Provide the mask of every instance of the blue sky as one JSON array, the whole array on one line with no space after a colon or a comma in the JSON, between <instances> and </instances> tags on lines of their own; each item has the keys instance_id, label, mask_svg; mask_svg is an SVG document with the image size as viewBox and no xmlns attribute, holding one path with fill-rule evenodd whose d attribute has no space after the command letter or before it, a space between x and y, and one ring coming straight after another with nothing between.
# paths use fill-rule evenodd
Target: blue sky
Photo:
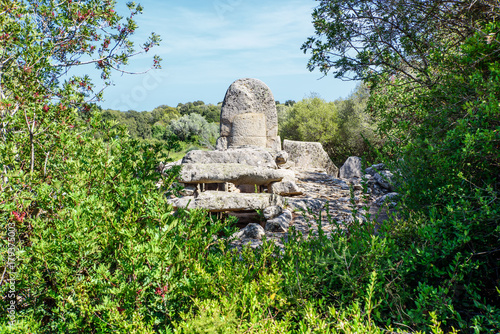
<instances>
[{"instance_id":1,"label":"blue sky","mask_svg":"<svg viewBox=\"0 0 500 334\"><path fill-rule=\"evenodd\" d=\"M302 43L314 33L311 21L311 12L318 2L311 0L275 0L271 1L249 0L206 0L162 1L147 0L136 1L144 6L144 13L135 18L139 26L134 40L140 44L153 31L162 37L161 45L152 49L148 54L140 55L133 60L127 70L132 71L144 71L152 61L153 53L163 58L162 69L142 75L114 75L115 85L105 91L105 101L100 104L104 108L144 111L165 104L175 107L179 103L198 100L215 104L222 101L229 85L237 79L247 77L260 79L270 87L276 100L283 102L290 99L297 101L316 93L328 101L347 97L357 84L336 79L332 76L321 78L319 71L309 72L306 67L309 57L300 50ZM125 16L128 11L123 0L117 0L117 13Z\"/></svg>"}]
</instances>

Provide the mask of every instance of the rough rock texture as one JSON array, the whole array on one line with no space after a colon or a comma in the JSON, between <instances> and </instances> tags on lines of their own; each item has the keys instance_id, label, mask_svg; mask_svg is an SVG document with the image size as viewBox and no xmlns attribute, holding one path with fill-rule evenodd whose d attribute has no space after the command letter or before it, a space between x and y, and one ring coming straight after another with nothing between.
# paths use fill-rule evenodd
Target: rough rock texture
<instances>
[{"instance_id":1,"label":"rough rock texture","mask_svg":"<svg viewBox=\"0 0 500 334\"><path fill-rule=\"evenodd\" d=\"M266 220L272 219L276 217L282 213L283 209L282 207L278 206L272 206L265 208L263 211L263 215Z\"/></svg>"},{"instance_id":2,"label":"rough rock texture","mask_svg":"<svg viewBox=\"0 0 500 334\"><path fill-rule=\"evenodd\" d=\"M287 232L289 228L289 226L292 220L292 214L290 210L284 210L280 215L273 219L271 219L266 222L265 229L266 231L275 232Z\"/></svg>"},{"instance_id":3,"label":"rough rock texture","mask_svg":"<svg viewBox=\"0 0 500 334\"><path fill-rule=\"evenodd\" d=\"M373 165L372 166L365 169L365 173L370 175L373 176L380 171L385 170L385 164L381 163Z\"/></svg>"},{"instance_id":4,"label":"rough rock texture","mask_svg":"<svg viewBox=\"0 0 500 334\"><path fill-rule=\"evenodd\" d=\"M282 164L278 166L281 169L294 169L295 167L295 163L292 161L288 160L285 164Z\"/></svg>"},{"instance_id":5,"label":"rough rock texture","mask_svg":"<svg viewBox=\"0 0 500 334\"><path fill-rule=\"evenodd\" d=\"M268 192L270 193L277 194L285 196L301 195L302 194L302 190L296 185L294 181L290 180L284 180L280 182L275 182L271 183L268 187Z\"/></svg>"},{"instance_id":6,"label":"rough rock texture","mask_svg":"<svg viewBox=\"0 0 500 334\"><path fill-rule=\"evenodd\" d=\"M288 153L285 151L278 151L275 156L275 160L277 165L283 165L287 163L288 159Z\"/></svg>"},{"instance_id":7,"label":"rough rock texture","mask_svg":"<svg viewBox=\"0 0 500 334\"><path fill-rule=\"evenodd\" d=\"M283 150L282 149L281 144L281 140L280 136L277 136L273 138L268 138L268 148L273 151L275 152Z\"/></svg>"},{"instance_id":8,"label":"rough rock texture","mask_svg":"<svg viewBox=\"0 0 500 334\"><path fill-rule=\"evenodd\" d=\"M292 226L305 237L317 235L321 224L322 230L327 237L334 233L346 233L347 229L353 222L353 209L357 209L356 219L360 221L366 221L366 215L369 213L374 221L375 233L379 226L385 220L396 213L394 208L384 205L379 207L381 196L387 194L387 190L379 186L373 178L369 181L369 193L364 195L362 191L354 191L354 198L351 199L349 185L345 180L339 179L325 173L302 171L297 171L295 181L303 191L303 195L292 197L282 197L293 217L288 228ZM285 247L289 232L285 229L286 225L271 228L272 225L266 226L266 238L272 241L279 247ZM261 240L240 238L232 242L233 247L239 247L247 244L254 249L262 244ZM387 201L394 202L395 198L388 194ZM366 212L365 207L370 208Z\"/></svg>"},{"instance_id":9,"label":"rough rock texture","mask_svg":"<svg viewBox=\"0 0 500 334\"><path fill-rule=\"evenodd\" d=\"M259 167L272 168L276 169L277 167L275 160L267 150L262 148L249 148L230 149L223 151L209 151L195 150L188 152L182 160L182 164L188 164L197 163L201 164L220 163L236 163Z\"/></svg>"},{"instance_id":10,"label":"rough rock texture","mask_svg":"<svg viewBox=\"0 0 500 334\"><path fill-rule=\"evenodd\" d=\"M390 171L384 170L377 173L374 176L374 178L382 187L391 191L394 189L393 184L393 175Z\"/></svg>"},{"instance_id":11,"label":"rough rock texture","mask_svg":"<svg viewBox=\"0 0 500 334\"><path fill-rule=\"evenodd\" d=\"M176 166L178 166L182 164L182 159L178 160L173 162L167 163L160 162L157 168L157 171L161 173L165 173L168 170Z\"/></svg>"},{"instance_id":12,"label":"rough rock texture","mask_svg":"<svg viewBox=\"0 0 500 334\"><path fill-rule=\"evenodd\" d=\"M219 151L223 151L227 150L228 145L227 142L227 137L219 137L216 141L216 150Z\"/></svg>"},{"instance_id":13,"label":"rough rock texture","mask_svg":"<svg viewBox=\"0 0 500 334\"><path fill-rule=\"evenodd\" d=\"M307 170L311 171L313 170L325 172L335 177L338 175L338 169L332 162L320 143L316 142L305 142L285 140L282 148L289 154L289 161L294 161L296 169Z\"/></svg>"},{"instance_id":14,"label":"rough rock texture","mask_svg":"<svg viewBox=\"0 0 500 334\"><path fill-rule=\"evenodd\" d=\"M353 156L350 156L346 161L339 171L339 177L342 178L349 179L357 177L360 178L363 174L362 169L361 158Z\"/></svg>"},{"instance_id":15,"label":"rough rock texture","mask_svg":"<svg viewBox=\"0 0 500 334\"><path fill-rule=\"evenodd\" d=\"M234 193L214 191L206 191L201 193L197 196L188 196L169 199L168 202L170 204L175 208L195 209L200 208L205 209L211 212L230 211L239 211L262 210L270 206L283 206L283 200L281 196L273 194L259 193Z\"/></svg>"},{"instance_id":16,"label":"rough rock texture","mask_svg":"<svg viewBox=\"0 0 500 334\"><path fill-rule=\"evenodd\" d=\"M388 205L390 207L395 207L397 203L397 200L399 196L399 194L395 192L392 192L382 196L375 201L375 204L378 206Z\"/></svg>"},{"instance_id":17,"label":"rough rock texture","mask_svg":"<svg viewBox=\"0 0 500 334\"><path fill-rule=\"evenodd\" d=\"M228 148L246 145L249 145L263 147L267 147L266 119L264 114L254 113L238 114L234 116L231 130L231 134L228 138Z\"/></svg>"},{"instance_id":18,"label":"rough rock texture","mask_svg":"<svg viewBox=\"0 0 500 334\"><path fill-rule=\"evenodd\" d=\"M186 196L193 196L197 190L197 185L189 184L185 184L184 183L183 188L180 192L181 195Z\"/></svg>"},{"instance_id":19,"label":"rough rock texture","mask_svg":"<svg viewBox=\"0 0 500 334\"><path fill-rule=\"evenodd\" d=\"M261 114L265 115L266 147L279 151L278 123L277 114L274 97L270 89L261 81L257 79L244 78L237 80L231 84L227 91L221 108L220 129L220 137L228 137L228 147L231 147L233 132L233 125L237 116L241 114L252 113ZM252 137L252 128L249 128L246 137ZM222 140L220 147L223 148Z\"/></svg>"},{"instance_id":20,"label":"rough rock texture","mask_svg":"<svg viewBox=\"0 0 500 334\"><path fill-rule=\"evenodd\" d=\"M198 163L194 164L183 164L179 177L180 181L184 183L224 183L229 182L238 185L244 184L251 185L267 185L273 182L280 181L287 177L294 177L292 171L259 167L235 163L209 163L205 164Z\"/></svg>"},{"instance_id":21,"label":"rough rock texture","mask_svg":"<svg viewBox=\"0 0 500 334\"><path fill-rule=\"evenodd\" d=\"M246 239L252 239L261 240L264 235L265 237L265 231L263 227L255 223L249 223L246 227L239 231L234 234L231 238Z\"/></svg>"}]
</instances>

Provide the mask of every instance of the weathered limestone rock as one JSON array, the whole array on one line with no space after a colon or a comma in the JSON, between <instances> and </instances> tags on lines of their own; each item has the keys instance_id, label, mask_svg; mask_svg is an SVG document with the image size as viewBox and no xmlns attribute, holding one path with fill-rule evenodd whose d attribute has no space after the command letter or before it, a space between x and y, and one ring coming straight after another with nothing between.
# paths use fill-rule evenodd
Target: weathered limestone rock
<instances>
[{"instance_id":1,"label":"weathered limestone rock","mask_svg":"<svg viewBox=\"0 0 500 334\"><path fill-rule=\"evenodd\" d=\"M224 183L229 182L238 185L242 184L249 185L266 185L272 182L280 181L287 177L293 177L293 172L287 170L266 168L234 163L210 163L204 164L199 163L195 164L183 164L179 177L180 181L184 183Z\"/></svg>"},{"instance_id":2,"label":"weathered limestone rock","mask_svg":"<svg viewBox=\"0 0 500 334\"><path fill-rule=\"evenodd\" d=\"M284 210L282 214L281 214L275 218L267 221L265 226L265 230L267 231L274 232L284 232L288 231L289 226L291 221L292 221L292 214L290 210Z\"/></svg>"},{"instance_id":3,"label":"weathered limestone rock","mask_svg":"<svg viewBox=\"0 0 500 334\"><path fill-rule=\"evenodd\" d=\"M226 191L228 192L239 193L240 191L234 183L228 182L225 185Z\"/></svg>"},{"instance_id":4,"label":"weathered limestone rock","mask_svg":"<svg viewBox=\"0 0 500 334\"><path fill-rule=\"evenodd\" d=\"M263 227L255 223L249 223L246 227L232 235L231 239L254 239L261 240L264 235L265 237L265 231Z\"/></svg>"},{"instance_id":5,"label":"weathered limestone rock","mask_svg":"<svg viewBox=\"0 0 500 334\"><path fill-rule=\"evenodd\" d=\"M353 156L350 156L346 161L342 167L340 168L339 175L340 178L349 179L356 177L360 178L361 176L362 178L362 169L361 158Z\"/></svg>"},{"instance_id":6,"label":"weathered limestone rock","mask_svg":"<svg viewBox=\"0 0 500 334\"><path fill-rule=\"evenodd\" d=\"M384 170L377 173L374 176L374 178L380 186L391 191L394 190L393 181L393 175L390 171L386 170Z\"/></svg>"},{"instance_id":7,"label":"weathered limestone rock","mask_svg":"<svg viewBox=\"0 0 500 334\"><path fill-rule=\"evenodd\" d=\"M168 202L170 204L175 208L197 209L198 208L205 209L211 212L230 211L239 211L262 210L270 206L283 206L283 200L281 196L273 194L259 193L233 193L213 191L206 191L200 193L197 197L191 196L169 199Z\"/></svg>"},{"instance_id":8,"label":"weathered limestone rock","mask_svg":"<svg viewBox=\"0 0 500 334\"><path fill-rule=\"evenodd\" d=\"M399 196L399 194L395 192L391 192L378 198L375 202L375 205L380 206L381 206L388 203L389 207L395 207L397 203L396 203Z\"/></svg>"},{"instance_id":9,"label":"weathered limestone rock","mask_svg":"<svg viewBox=\"0 0 500 334\"><path fill-rule=\"evenodd\" d=\"M186 184L182 186L184 187L180 192L180 194L184 196L193 196L197 190L197 185L191 184Z\"/></svg>"},{"instance_id":10,"label":"weathered limestone rock","mask_svg":"<svg viewBox=\"0 0 500 334\"><path fill-rule=\"evenodd\" d=\"M295 167L295 163L292 161L288 160L285 164L282 164L278 166L281 169L294 169Z\"/></svg>"},{"instance_id":11,"label":"weathered limestone rock","mask_svg":"<svg viewBox=\"0 0 500 334\"><path fill-rule=\"evenodd\" d=\"M338 169L332 162L320 143L316 142L305 142L286 140L284 142L283 148L289 155L289 161L293 161L295 164L295 168L306 170L321 170L335 177L338 175Z\"/></svg>"},{"instance_id":12,"label":"weathered limestone rock","mask_svg":"<svg viewBox=\"0 0 500 334\"><path fill-rule=\"evenodd\" d=\"M228 145L227 142L227 137L219 137L216 141L216 150L219 151L223 151L227 150Z\"/></svg>"},{"instance_id":13,"label":"weathered limestone rock","mask_svg":"<svg viewBox=\"0 0 500 334\"><path fill-rule=\"evenodd\" d=\"M278 206L272 206L265 208L263 211L263 215L266 220L272 219L276 217L282 213L283 209L282 207Z\"/></svg>"},{"instance_id":14,"label":"weathered limestone rock","mask_svg":"<svg viewBox=\"0 0 500 334\"><path fill-rule=\"evenodd\" d=\"M276 169L277 167L275 160L267 150L262 148L249 148L231 149L223 151L209 151L195 150L188 152L182 160L182 164L190 164L197 163L201 164L220 163L236 163L259 167L272 168Z\"/></svg>"},{"instance_id":15,"label":"weathered limestone rock","mask_svg":"<svg viewBox=\"0 0 500 334\"><path fill-rule=\"evenodd\" d=\"M180 159L178 160L173 162L167 163L160 162L157 168L157 171L163 174L164 173L174 167L182 164L182 159Z\"/></svg>"},{"instance_id":16,"label":"weathered limestone rock","mask_svg":"<svg viewBox=\"0 0 500 334\"><path fill-rule=\"evenodd\" d=\"M288 153L285 151L278 151L275 156L275 161L277 165L283 165L287 163L288 159Z\"/></svg>"},{"instance_id":17,"label":"weathered limestone rock","mask_svg":"<svg viewBox=\"0 0 500 334\"><path fill-rule=\"evenodd\" d=\"M301 189L296 185L294 181L290 180L284 180L280 182L275 182L271 183L268 187L268 191L269 193L278 194L283 196L287 196L300 195L303 193Z\"/></svg>"},{"instance_id":18,"label":"weathered limestone rock","mask_svg":"<svg viewBox=\"0 0 500 334\"><path fill-rule=\"evenodd\" d=\"M238 115L250 113L255 114L263 114L265 117L265 124L266 142L263 147L279 150L278 124L276 107L273 95L271 91L261 80L246 78L237 80L231 84L226 93L221 110L220 127L220 137L228 137L227 147L234 146L243 137L259 137L262 130L256 130L254 126L249 127L243 132L233 130L234 124L248 124L248 118L241 118ZM263 142L254 140L251 145L260 146ZM224 149L223 142L221 139L219 147ZM238 129L245 130L244 126ZM235 139L235 135L240 138Z\"/></svg>"},{"instance_id":19,"label":"weathered limestone rock","mask_svg":"<svg viewBox=\"0 0 500 334\"><path fill-rule=\"evenodd\" d=\"M280 151L282 150L281 145L281 140L280 136L277 136L273 138L268 138L267 148L275 152Z\"/></svg>"},{"instance_id":20,"label":"weathered limestone rock","mask_svg":"<svg viewBox=\"0 0 500 334\"><path fill-rule=\"evenodd\" d=\"M266 130L266 120L264 114L254 113L238 114L233 118L233 122L231 130L231 136L228 137L228 148L239 146L248 145L263 147L266 147L267 143Z\"/></svg>"},{"instance_id":21,"label":"weathered limestone rock","mask_svg":"<svg viewBox=\"0 0 500 334\"><path fill-rule=\"evenodd\" d=\"M365 169L365 173L370 175L373 176L380 171L385 170L385 164L381 163L373 165L372 166Z\"/></svg>"}]
</instances>

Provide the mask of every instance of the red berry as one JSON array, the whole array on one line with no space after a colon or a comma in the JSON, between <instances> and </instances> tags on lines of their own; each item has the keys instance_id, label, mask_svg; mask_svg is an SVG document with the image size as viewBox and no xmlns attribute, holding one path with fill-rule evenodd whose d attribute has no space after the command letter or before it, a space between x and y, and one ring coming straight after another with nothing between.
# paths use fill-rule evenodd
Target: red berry
<instances>
[{"instance_id":1,"label":"red berry","mask_svg":"<svg viewBox=\"0 0 500 334\"><path fill-rule=\"evenodd\" d=\"M20 215L17 211L13 211L12 214L14 216L14 220L17 220L15 221L22 223L26 215L26 212L22 212Z\"/></svg>"}]
</instances>

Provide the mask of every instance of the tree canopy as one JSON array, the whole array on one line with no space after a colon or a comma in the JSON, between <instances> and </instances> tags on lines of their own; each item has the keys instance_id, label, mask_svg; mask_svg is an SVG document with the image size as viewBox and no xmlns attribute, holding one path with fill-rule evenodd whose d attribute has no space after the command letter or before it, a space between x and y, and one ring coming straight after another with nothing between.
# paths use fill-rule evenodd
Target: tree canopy
<instances>
[{"instance_id":1,"label":"tree canopy","mask_svg":"<svg viewBox=\"0 0 500 334\"><path fill-rule=\"evenodd\" d=\"M108 86L111 82L111 75L114 70L122 71L129 58L141 52L146 52L159 43L159 37L153 33L149 39L136 51L130 39L137 27L133 17L142 12L142 6L129 3L130 15L125 20L117 14L111 1L88 0L75 2L68 0L57 3L48 0L36 1L0 1L0 24L1 28L0 43L0 133L1 137L0 154L7 160L2 161L3 169L19 171L24 170L34 171L44 169L45 173L61 143L57 135L58 131L75 126L76 117L81 117L93 107L92 103L102 98L102 90L96 88L88 76L67 78L66 73L75 66L93 65L101 70L101 77ZM160 58L154 57L152 67L159 67Z\"/></svg>"},{"instance_id":2,"label":"tree canopy","mask_svg":"<svg viewBox=\"0 0 500 334\"><path fill-rule=\"evenodd\" d=\"M430 1L412 0L379 1L374 0L329 0L321 1L313 13L313 23L317 34L309 38L302 46L303 51L313 53L307 67L311 70L318 68L325 75L332 71L335 77L355 79L378 79L381 74L398 75L421 84L433 85L439 78L434 75L434 63L439 60L438 55L452 52L468 38L480 31L482 23L493 21L498 18L500 4L494 0L477 1L447 0L434 0Z\"/></svg>"},{"instance_id":3,"label":"tree canopy","mask_svg":"<svg viewBox=\"0 0 500 334\"><path fill-rule=\"evenodd\" d=\"M365 0L320 1L313 14L316 35L309 38L301 48L312 53L308 67L340 78L364 80L370 87L369 111L379 119L379 131L386 144L380 153L397 174L398 190L402 196L402 206L413 244L404 257L407 273L402 277L413 299L405 312L414 324L426 323L423 313L438 309L438 318L462 327L484 320L494 327L485 309L499 303L500 298L494 287L498 281L498 245L500 240L500 114L500 5L498 1L401 0L389 1ZM434 291L440 300L450 302L446 310L436 301L422 299L430 291ZM456 289L466 289L465 293L457 300ZM451 263L461 270L451 271L446 268ZM411 254L414 249L422 256ZM438 289L447 285L446 291Z\"/></svg>"}]
</instances>

